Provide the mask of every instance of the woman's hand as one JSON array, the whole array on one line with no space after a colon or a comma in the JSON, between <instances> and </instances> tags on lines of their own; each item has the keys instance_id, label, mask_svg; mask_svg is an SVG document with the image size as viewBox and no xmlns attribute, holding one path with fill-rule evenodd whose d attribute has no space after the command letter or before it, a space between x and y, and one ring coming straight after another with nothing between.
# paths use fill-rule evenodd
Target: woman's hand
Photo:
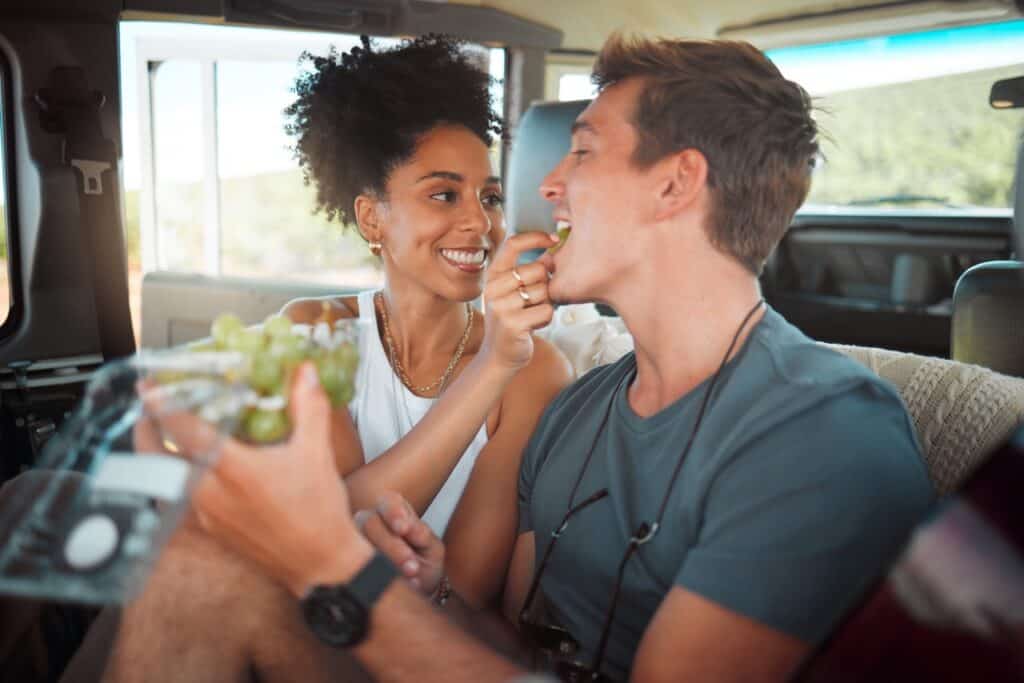
<instances>
[{"instance_id":1,"label":"woman's hand","mask_svg":"<svg viewBox=\"0 0 1024 683\"><path fill-rule=\"evenodd\" d=\"M408 502L397 493L384 493L374 510L359 510L355 516L355 520L368 540L395 564L412 585L429 597L436 591L444 571L445 548L443 543L412 509Z\"/></svg>"},{"instance_id":2,"label":"woman's hand","mask_svg":"<svg viewBox=\"0 0 1024 683\"><path fill-rule=\"evenodd\" d=\"M544 260L516 267L519 256L524 252L533 249L547 249L558 241L557 235L540 232L525 232L511 237L504 242L487 270L484 294L486 319L485 334L481 354L509 369L518 370L530 363L533 353L532 331L547 325L551 321L554 310L548 295L548 261Z\"/></svg>"}]
</instances>

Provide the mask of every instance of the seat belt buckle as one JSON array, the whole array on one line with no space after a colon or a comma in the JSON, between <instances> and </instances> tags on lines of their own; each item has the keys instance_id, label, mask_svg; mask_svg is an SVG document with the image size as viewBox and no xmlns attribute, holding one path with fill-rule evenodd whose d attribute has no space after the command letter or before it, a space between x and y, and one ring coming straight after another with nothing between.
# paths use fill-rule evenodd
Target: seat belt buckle
<instances>
[{"instance_id":1,"label":"seat belt buckle","mask_svg":"<svg viewBox=\"0 0 1024 683\"><path fill-rule=\"evenodd\" d=\"M101 195L104 193L102 181L102 173L112 168L112 164L102 161L72 158L69 164L77 169L82 175L83 187L84 194L89 195Z\"/></svg>"}]
</instances>

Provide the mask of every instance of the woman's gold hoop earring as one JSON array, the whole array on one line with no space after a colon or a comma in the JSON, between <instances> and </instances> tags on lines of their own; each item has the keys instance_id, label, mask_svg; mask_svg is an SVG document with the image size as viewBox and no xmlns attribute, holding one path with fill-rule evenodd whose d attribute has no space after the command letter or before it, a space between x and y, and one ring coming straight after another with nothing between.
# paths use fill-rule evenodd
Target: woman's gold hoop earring
<instances>
[{"instance_id":1,"label":"woman's gold hoop earring","mask_svg":"<svg viewBox=\"0 0 1024 683\"><path fill-rule=\"evenodd\" d=\"M374 256L380 256L382 251L382 243L378 241L370 241L368 244L369 249Z\"/></svg>"}]
</instances>

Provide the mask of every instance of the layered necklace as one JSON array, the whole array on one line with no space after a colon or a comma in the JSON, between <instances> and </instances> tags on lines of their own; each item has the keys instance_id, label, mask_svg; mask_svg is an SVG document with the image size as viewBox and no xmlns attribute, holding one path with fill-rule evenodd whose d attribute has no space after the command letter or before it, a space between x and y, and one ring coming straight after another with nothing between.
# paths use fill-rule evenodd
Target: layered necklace
<instances>
[{"instance_id":1,"label":"layered necklace","mask_svg":"<svg viewBox=\"0 0 1024 683\"><path fill-rule=\"evenodd\" d=\"M467 325L453 355L444 371L438 379L426 385L415 386L401 362L398 356L396 346L391 334L387 309L382 293L378 292L373 299L381 317L384 334L384 339L391 365L403 384L412 392L418 395L424 395L443 390L463 355L471 333L475 312L470 304L466 303L467 317Z\"/></svg>"}]
</instances>

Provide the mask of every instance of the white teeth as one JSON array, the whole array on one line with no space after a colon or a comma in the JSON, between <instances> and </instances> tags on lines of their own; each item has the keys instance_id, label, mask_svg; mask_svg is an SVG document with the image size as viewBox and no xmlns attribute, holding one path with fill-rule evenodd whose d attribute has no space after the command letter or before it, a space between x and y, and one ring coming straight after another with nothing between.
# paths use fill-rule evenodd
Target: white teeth
<instances>
[{"instance_id":1,"label":"white teeth","mask_svg":"<svg viewBox=\"0 0 1024 683\"><path fill-rule=\"evenodd\" d=\"M479 265L483 263L486 257L486 250L482 249L474 250L465 250L442 249L441 252L444 257L449 260L456 263L470 265Z\"/></svg>"},{"instance_id":2,"label":"white teeth","mask_svg":"<svg viewBox=\"0 0 1024 683\"><path fill-rule=\"evenodd\" d=\"M571 222L564 220L558 220L556 223L556 230L566 229L571 228Z\"/></svg>"}]
</instances>

